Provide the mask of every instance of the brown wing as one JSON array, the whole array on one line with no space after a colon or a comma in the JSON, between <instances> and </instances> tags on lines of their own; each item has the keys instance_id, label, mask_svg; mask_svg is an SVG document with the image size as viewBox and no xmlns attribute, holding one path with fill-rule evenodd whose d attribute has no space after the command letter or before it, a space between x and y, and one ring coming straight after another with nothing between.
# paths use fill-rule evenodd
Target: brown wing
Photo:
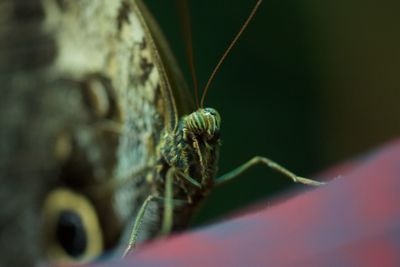
<instances>
[{"instance_id":1,"label":"brown wing","mask_svg":"<svg viewBox=\"0 0 400 267\"><path fill-rule=\"evenodd\" d=\"M189 90L176 59L167 42L159 26L155 20L141 0L136 0L139 9L148 27L151 36L157 48L153 53L158 53L161 60L160 64L163 65L163 69L166 75L169 86L168 87L172 92L173 98L170 100L174 101L177 108L178 116L179 117L194 111L195 105L194 107L193 97Z\"/></svg>"},{"instance_id":2,"label":"brown wing","mask_svg":"<svg viewBox=\"0 0 400 267\"><path fill-rule=\"evenodd\" d=\"M149 79L141 90L144 92L156 90L157 94L153 106L158 112L157 116L164 119L159 130L155 132L151 141L151 148L155 156L149 164L152 167L145 174L150 179L157 179L156 164L159 157L157 147L160 141L161 135L167 133L172 133L177 125L180 116L193 110L193 103L182 74L178 68L177 63L158 26L144 4L139 0L130 2L132 10L129 17L130 24L136 33L133 39L140 40L142 50L136 52L135 54L143 55L147 64L142 63L140 66L147 65L149 69ZM160 216L160 208L158 203L151 203L146 211L139 235L139 240L147 239L152 237L159 232ZM146 193L141 195L140 200L141 205L145 199L153 190L150 183L146 185L142 185ZM126 237L130 234L131 228L128 227ZM139 112L130 116L140 116ZM128 242L122 242L125 246Z\"/></svg>"},{"instance_id":3,"label":"brown wing","mask_svg":"<svg viewBox=\"0 0 400 267\"><path fill-rule=\"evenodd\" d=\"M120 232L131 220L144 200L150 193L150 189L146 182L146 173L142 170L156 165L157 155L157 147L162 131L172 129L176 122L177 113L171 89L163 65L145 21L135 1L122 1L118 3L105 1L91 4L77 1L67 2L60 6L48 0L47 11L48 16L46 28L55 35L59 50L55 66L57 77L66 77L83 82L88 76L97 75L107 82L116 104L116 117L106 117L86 125L84 135L79 128L73 134L77 136L82 156L93 171L93 177L88 178L87 174L78 179L88 181L83 188L81 183L73 188L90 198L97 210L104 235L114 237L105 244L106 248L115 245L115 234ZM105 133L117 133L118 141L107 153L114 156L110 164L99 164L107 155L104 151L92 152L93 148L100 147L106 138L97 142L87 143L87 138L92 139L92 135L97 136L98 132ZM146 226L144 226L142 239L147 238ZM69 182L71 177L62 177ZM75 163L68 168L75 168ZM104 171L102 166L109 166ZM73 179L77 180L75 174Z\"/></svg>"},{"instance_id":4,"label":"brown wing","mask_svg":"<svg viewBox=\"0 0 400 267\"><path fill-rule=\"evenodd\" d=\"M42 244L40 221L41 207L46 196L57 188L66 188L85 197L97 213L105 249L115 245L125 227L150 191L147 184L144 169L157 161L156 149L162 132L171 130L176 124L178 115L190 109L191 99L188 95L182 78L166 44L153 20L140 1L85 1L29 0L23 1L4 1L0 6L0 12L4 26L0 32L0 77L2 86L1 113L0 122L2 131L1 162L1 173L2 190L0 196L2 203L10 203L0 214L0 221L2 225L0 243L8 247L0 247L2 265L21 265L31 266L42 257L38 244ZM57 218L44 218L46 228L44 239L48 239L48 230L54 234Z\"/></svg>"},{"instance_id":5,"label":"brown wing","mask_svg":"<svg viewBox=\"0 0 400 267\"><path fill-rule=\"evenodd\" d=\"M41 258L40 240L50 236L41 236L40 217L42 203L50 191L62 187L85 196L95 209L102 230L105 249L114 246L122 231L150 191L145 182L145 175L142 170L155 162L157 145L162 131L172 129L176 123L178 112L183 112L186 97L181 89L172 92L171 85L183 88L183 80L175 68L166 68L162 62L175 65L163 40L151 37L158 34L153 25L150 31L146 23L153 23L141 3L133 1L81 1L33 0L29 1L4 1L0 6L2 21L6 27L1 30L0 60L2 88L1 123L2 132L1 161L1 175L2 189L0 195L1 203L10 203L0 214L2 227L0 241L7 247L0 247L2 265L18 265L31 266ZM44 220L48 226L54 226L55 222L49 221L45 210ZM178 109L175 104L175 98L180 99ZM47 226L46 233L56 230Z\"/></svg>"}]
</instances>

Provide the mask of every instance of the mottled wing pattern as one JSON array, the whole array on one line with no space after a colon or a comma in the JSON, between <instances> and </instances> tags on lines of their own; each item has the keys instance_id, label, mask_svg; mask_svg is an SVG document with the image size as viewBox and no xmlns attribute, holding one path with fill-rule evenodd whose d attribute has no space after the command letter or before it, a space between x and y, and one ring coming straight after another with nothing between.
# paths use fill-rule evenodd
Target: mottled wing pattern
<instances>
[{"instance_id":1,"label":"mottled wing pattern","mask_svg":"<svg viewBox=\"0 0 400 267\"><path fill-rule=\"evenodd\" d=\"M163 117L163 122L161 126L153 135L150 140L139 140L144 144L148 144L152 146L144 153L151 153L154 159L146 164L150 167L146 173L145 171L147 184L143 187L150 190L139 199L142 204L145 198L151 194L159 194L159 189L157 184L163 183L164 179L163 174L158 171L157 166L161 157L159 147L161 139L166 134L171 134L177 126L179 116L192 110L193 106L192 99L186 87L185 81L169 48L158 26L144 4L140 1L132 1L132 11L130 14L128 27L132 27L137 32L136 36L139 46L142 50L136 52L138 55L142 55L140 65L141 69L145 65L149 66L149 73L150 79L139 89L143 92L154 91L158 94L155 96L153 106L145 109L146 115L153 113L150 118L159 117ZM156 235L160 232L162 203L154 201L147 208L139 234L139 240L147 239ZM156 108L159 113L155 115L149 108ZM120 149L129 149L129 145L121 145ZM139 116L140 112L137 113L133 112L130 116L134 117ZM121 245L127 245L123 241ZM132 229L128 228L128 233ZM126 233L125 237L130 236ZM131 141L128 136L127 140ZM139 185L136 190L141 187Z\"/></svg>"},{"instance_id":2,"label":"mottled wing pattern","mask_svg":"<svg viewBox=\"0 0 400 267\"><path fill-rule=\"evenodd\" d=\"M0 2L0 131L0 201L2 205L0 212L0 266L31 266L37 261L41 251L38 241L40 237L39 225L40 203L44 192L57 174L58 165L53 153L55 135L61 127L71 121L77 119L69 110L74 103L73 94L66 94L64 85L57 91L52 91L48 78L48 70L55 57L56 49L53 38L42 30L42 25L44 18L44 11L39 1L33 0L9 0Z\"/></svg>"},{"instance_id":3,"label":"mottled wing pattern","mask_svg":"<svg viewBox=\"0 0 400 267\"><path fill-rule=\"evenodd\" d=\"M42 204L48 192L57 187L67 187L88 197L96 209L104 236L105 249L114 246L144 200L152 192L146 180L156 175L157 147L162 133L175 127L177 115L190 106L183 101L187 95L182 89L171 90L171 83L183 89L184 83L178 69L163 67L164 60L170 67L175 64L166 44L162 39L152 37L161 35L142 3L134 0L110 1L25 0L21 1L3 1L0 5L2 27L0 31L0 62L2 87L1 124L2 129L1 166L2 189L0 199L5 202L11 199L10 192L15 192L16 203L1 213L1 250L14 236L15 244L3 252L9 257L2 257L4 265L31 266L40 260L42 249L37 244L41 243L40 213ZM145 239L153 235L152 220L158 220L158 215L150 212L144 221L141 239ZM175 106L174 99L180 104Z\"/></svg>"},{"instance_id":4,"label":"mottled wing pattern","mask_svg":"<svg viewBox=\"0 0 400 267\"><path fill-rule=\"evenodd\" d=\"M56 77L65 77L84 82L90 75L96 75L108 81L115 99L118 118L105 118L89 126L91 131L111 131L119 135L114 168L110 171L100 172L95 179L100 189L111 183L112 208L116 216L115 220L123 226L132 220L134 214L150 192L145 178L154 173L150 170L155 167L157 158L157 146L162 132L166 127L171 129L175 123L177 114L172 94L163 65L141 11L143 6L139 8L136 1L97 1L93 2L81 1L55 1L49 0L45 2L47 18L46 28L55 35L59 52L55 63ZM93 197L95 204L104 202L105 195L100 193ZM151 224L150 218L145 218L142 238L147 238L146 225Z\"/></svg>"}]
</instances>

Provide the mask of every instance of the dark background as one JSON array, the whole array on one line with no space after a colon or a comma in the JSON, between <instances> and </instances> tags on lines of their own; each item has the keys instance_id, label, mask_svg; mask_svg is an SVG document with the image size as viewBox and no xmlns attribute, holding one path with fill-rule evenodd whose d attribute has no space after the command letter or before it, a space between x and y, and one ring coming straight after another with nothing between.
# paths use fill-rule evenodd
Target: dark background
<instances>
[{"instance_id":1,"label":"dark background","mask_svg":"<svg viewBox=\"0 0 400 267\"><path fill-rule=\"evenodd\" d=\"M256 155L268 156L300 175L308 177L336 163L352 158L396 137L400 128L399 104L400 94L400 41L399 34L400 18L398 14L400 2L392 1L351 0L319 1L273 0L263 2L256 16L218 74L206 99L206 106L214 107L221 113L223 142L220 161L220 173L225 173ZM252 9L256 1L190 1L190 10L195 60L200 87L204 85L216 63ZM260 199L269 199L293 186L289 180L261 166L257 166L230 184L214 190L197 218L197 222L215 218ZM146 2L160 24L181 64L185 73L189 79L178 12L174 1L147 0Z\"/></svg>"}]
</instances>

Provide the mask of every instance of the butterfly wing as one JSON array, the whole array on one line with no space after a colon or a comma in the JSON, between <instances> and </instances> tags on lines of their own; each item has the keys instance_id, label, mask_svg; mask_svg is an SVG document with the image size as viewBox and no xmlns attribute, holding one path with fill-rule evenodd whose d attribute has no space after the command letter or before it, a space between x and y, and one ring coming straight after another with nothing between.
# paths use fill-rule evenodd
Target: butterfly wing
<instances>
[{"instance_id":1,"label":"butterfly wing","mask_svg":"<svg viewBox=\"0 0 400 267\"><path fill-rule=\"evenodd\" d=\"M5 94L1 123L8 132L19 133L3 135L8 143L2 162L2 183L7 192L16 192L11 195L1 193L0 198L7 204L11 197L20 199L18 207L4 209L8 215L1 218L9 222L2 232L2 244L15 244L12 249L3 250L29 254L32 261L23 265L32 265L40 257L35 241L42 239L50 246L47 250L59 253L63 248L55 237L63 209L73 210L83 221L83 227L100 229L99 233L92 230L87 231L88 243L94 242L91 237L99 235L104 250L113 247L146 197L152 192L145 178L154 173L145 169L154 165L157 159L157 146L162 132L169 131L176 126L178 115L190 107L190 98L185 90L184 82L165 42L153 20L140 1L68 1L46 0L42 1L10 1L0 7L5 14L5 21L13 20L18 27L10 27L7 32L2 32L3 45L10 44L11 50L1 50L2 63L8 75L1 75L3 87L7 87L12 94ZM83 206L93 209L96 218L89 219L77 211ZM20 44L13 36L14 30L23 28ZM8 218L21 218L15 226L20 228L20 239L15 233L14 221ZM15 263L17 259L29 259L10 253L7 258ZM14 236L13 240L28 240L21 235L32 236L31 241L12 242L6 238ZM34 248L35 253L30 250L21 251L21 244ZM147 238L152 234L143 227L143 238ZM12 116L23 114L25 119L11 120ZM39 226L41 212L43 216L44 227ZM22 217L17 214L29 214L29 221ZM44 236L31 235L40 233L44 228ZM40 67L35 68L35 62L40 63ZM22 174L17 179L16 170ZM54 198L54 192L62 198ZM86 204L78 203L83 198ZM43 35L47 42L41 42ZM9 262L5 265L16 265Z\"/></svg>"},{"instance_id":2,"label":"butterfly wing","mask_svg":"<svg viewBox=\"0 0 400 267\"><path fill-rule=\"evenodd\" d=\"M178 117L191 112L195 109L192 95L183 76L178 63L165 38L159 26L152 15L150 13L148 9L141 0L137 0L138 10L146 23L149 34L149 38L152 38L156 48L153 52L159 54L157 58L161 59L160 64L163 66L161 71L165 72L165 77L168 85L166 89L171 91L172 93L168 94L173 97L165 100L175 104Z\"/></svg>"},{"instance_id":3,"label":"butterfly wing","mask_svg":"<svg viewBox=\"0 0 400 267\"><path fill-rule=\"evenodd\" d=\"M179 115L190 109L192 102L182 76L167 44L158 27L142 2L132 0L111 3L107 1L90 4L77 1L65 3L61 6L59 1L47 1L47 28L55 34L58 46L58 56L55 64L58 77L76 80L80 84L101 83L108 91L102 94L107 98L112 109L111 114L94 118L81 127L74 129L71 134L75 137L77 146L89 172L71 178L66 175L62 175L63 183L71 184L71 179L75 181L73 189L88 197L96 209L105 241L105 248L111 248L123 229L131 230L129 226L138 210L147 196L153 192L147 179L154 179L156 163L159 157L157 149L162 134L173 130L176 126ZM155 233L159 218L158 205L154 203L149 209L144 219L139 239L148 239ZM73 164L63 168L62 174L76 167L77 160L73 160ZM94 102L98 104L102 102L97 95ZM118 139L113 143L109 143L111 134L111 140Z\"/></svg>"},{"instance_id":4,"label":"butterfly wing","mask_svg":"<svg viewBox=\"0 0 400 267\"><path fill-rule=\"evenodd\" d=\"M160 127L151 131L151 141L140 140L134 145L137 147L147 144L142 153L149 153L154 156L150 165L152 166L146 174L148 179L152 180L159 179L160 174L155 171L156 164L155 160L159 159L157 148L162 134L167 133L172 133L176 126L180 116L193 110L193 101L177 63L159 27L142 1L130 1L132 10L129 21L131 29L136 33L134 38L137 43L137 49L134 53L142 62L136 66L138 72L142 71L140 66L147 65L149 70L148 79L135 90L139 91L135 95L147 92L155 92L151 107L141 108L141 110L145 110L145 117L156 118L160 120L148 122ZM139 240L147 239L159 232L160 208L158 203L151 203L147 209L143 221L139 236ZM137 203L143 203L144 199L154 191L149 191L148 184L143 186L147 191L139 197ZM131 121L136 121L144 116L139 112L133 112L127 116L135 117ZM126 150L123 154L127 154L130 150L129 145L122 145L119 150ZM124 140L127 144L132 141L128 135ZM131 230L128 226L126 238ZM132 159L128 162L137 162L137 159ZM135 106L132 102L129 106ZM149 148L149 142L151 145L151 151ZM148 111L153 108L155 111ZM124 167L121 169L129 169Z\"/></svg>"}]
</instances>

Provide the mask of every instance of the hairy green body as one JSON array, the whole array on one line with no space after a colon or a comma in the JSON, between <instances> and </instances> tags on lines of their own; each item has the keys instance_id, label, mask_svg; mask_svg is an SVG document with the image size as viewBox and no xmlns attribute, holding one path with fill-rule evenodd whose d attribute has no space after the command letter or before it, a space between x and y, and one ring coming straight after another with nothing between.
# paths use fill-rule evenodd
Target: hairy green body
<instances>
[{"instance_id":1,"label":"hairy green body","mask_svg":"<svg viewBox=\"0 0 400 267\"><path fill-rule=\"evenodd\" d=\"M173 198L178 199L185 200L184 203L174 208L173 213L174 223L170 226L172 230L177 230L185 227L195 209L208 192L213 186L217 171L220 141L220 117L217 111L211 108L205 108L196 111L181 118L176 128L172 134L166 133L159 147L161 156L160 165L161 177L165 177L169 171L173 177ZM163 195L165 188L165 180L158 182L158 191L160 195Z\"/></svg>"}]
</instances>

